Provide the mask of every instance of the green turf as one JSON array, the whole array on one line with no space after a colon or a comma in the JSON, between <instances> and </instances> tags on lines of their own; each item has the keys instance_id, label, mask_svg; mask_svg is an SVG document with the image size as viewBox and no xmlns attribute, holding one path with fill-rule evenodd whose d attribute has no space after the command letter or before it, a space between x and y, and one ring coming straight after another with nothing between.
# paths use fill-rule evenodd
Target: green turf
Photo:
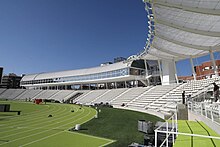
<instances>
[{"instance_id":1,"label":"green turf","mask_svg":"<svg viewBox=\"0 0 220 147\"><path fill-rule=\"evenodd\" d=\"M147 120L155 122L158 121L163 121L163 120L157 117L144 113L137 112L133 111L116 109L111 108L101 107L101 113L99 113L99 117L98 119L94 119L82 125L83 130L80 132L96 136L107 138L117 141L112 144L108 145L110 147L125 147L132 143L132 142L143 143L144 138L144 134L137 131L137 124L138 120Z\"/></svg>"},{"instance_id":2,"label":"green turf","mask_svg":"<svg viewBox=\"0 0 220 147\"><path fill-rule=\"evenodd\" d=\"M195 137L180 135L178 135L178 137L175 142L175 147L180 147L184 146L191 147L209 147L220 146L220 140L214 139L213 138L213 142L211 139L199 137ZM220 137L219 135L202 122L188 121L178 121L178 131L183 133L187 133L191 134L191 131L192 129L193 134L196 134L205 135L209 136L207 132L208 131L211 136L213 136ZM191 130L189 129L191 128Z\"/></svg>"},{"instance_id":3,"label":"green turf","mask_svg":"<svg viewBox=\"0 0 220 147\"><path fill-rule=\"evenodd\" d=\"M4 103L11 104L11 110L21 110L22 112L20 116L15 113L4 112L0 112L0 146L54 146L62 146L69 147L67 146L82 147L90 145L91 147L100 146L113 142L111 140L103 138L99 138L92 136L87 136L78 133L67 131L68 129L73 127L77 124L81 124L93 118L96 113L95 109L87 107L82 107L80 110L80 107L76 105L58 104L54 104L50 103L46 104L38 105L32 103L22 102L8 102L0 101L0 103ZM53 115L53 117L48 117L49 114ZM75 112L71 112L72 109Z\"/></svg>"}]
</instances>

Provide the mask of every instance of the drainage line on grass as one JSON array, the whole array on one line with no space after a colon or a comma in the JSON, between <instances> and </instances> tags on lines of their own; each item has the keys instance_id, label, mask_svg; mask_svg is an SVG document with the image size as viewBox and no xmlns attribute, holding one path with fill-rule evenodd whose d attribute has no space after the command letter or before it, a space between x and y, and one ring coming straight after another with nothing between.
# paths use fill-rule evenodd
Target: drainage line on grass
<instances>
[{"instance_id":1,"label":"drainage line on grass","mask_svg":"<svg viewBox=\"0 0 220 147\"><path fill-rule=\"evenodd\" d=\"M199 125L207 132L208 136L211 136L208 130L197 120L196 120ZM210 138L214 147L216 147L216 146L212 138Z\"/></svg>"},{"instance_id":2,"label":"drainage line on grass","mask_svg":"<svg viewBox=\"0 0 220 147\"><path fill-rule=\"evenodd\" d=\"M190 130L191 134L193 134L193 132L187 121L185 121L187 125ZM193 136L191 136L191 147L193 147Z\"/></svg>"}]
</instances>

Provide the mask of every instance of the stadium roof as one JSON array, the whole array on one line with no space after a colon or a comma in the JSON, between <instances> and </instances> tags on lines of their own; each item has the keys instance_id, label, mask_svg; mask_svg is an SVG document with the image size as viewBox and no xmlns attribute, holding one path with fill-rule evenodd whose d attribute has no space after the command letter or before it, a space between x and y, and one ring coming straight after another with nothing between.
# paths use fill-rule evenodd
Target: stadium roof
<instances>
[{"instance_id":1,"label":"stadium roof","mask_svg":"<svg viewBox=\"0 0 220 147\"><path fill-rule=\"evenodd\" d=\"M145 49L141 57L149 59L172 59L177 61L183 59L202 56L207 54L211 51L220 51L220 0L143 0L145 4L145 8L148 14L149 23L149 32L147 41Z\"/></svg>"},{"instance_id":2,"label":"stadium roof","mask_svg":"<svg viewBox=\"0 0 220 147\"><path fill-rule=\"evenodd\" d=\"M111 71L120 69L130 67L130 65L129 63L119 62L117 63L111 64L103 66L93 67L94 68L89 68L74 70L60 71L56 72L44 73L33 74L25 75L22 79L22 81L37 80L46 79L55 78L66 77L75 76L86 75L99 73Z\"/></svg>"}]
</instances>

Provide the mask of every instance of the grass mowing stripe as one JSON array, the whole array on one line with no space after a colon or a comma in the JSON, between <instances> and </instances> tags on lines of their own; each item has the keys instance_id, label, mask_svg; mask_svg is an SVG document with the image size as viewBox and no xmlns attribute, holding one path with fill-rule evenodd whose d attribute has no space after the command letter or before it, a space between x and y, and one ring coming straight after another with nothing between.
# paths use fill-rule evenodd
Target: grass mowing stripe
<instances>
[{"instance_id":1,"label":"grass mowing stripe","mask_svg":"<svg viewBox=\"0 0 220 147\"><path fill-rule=\"evenodd\" d=\"M37 140L35 140L31 142L27 143L23 145L18 146L20 147L23 147L37 142L40 141L41 141L48 138L52 137L64 132L65 131L60 131L60 132L47 136Z\"/></svg>"},{"instance_id":2,"label":"grass mowing stripe","mask_svg":"<svg viewBox=\"0 0 220 147\"><path fill-rule=\"evenodd\" d=\"M115 142L115 140L114 142L113 140L109 142L98 147L104 147L111 144Z\"/></svg>"},{"instance_id":3,"label":"grass mowing stripe","mask_svg":"<svg viewBox=\"0 0 220 147\"><path fill-rule=\"evenodd\" d=\"M109 141L109 142L98 147L103 147L113 143L116 141L114 140L112 140L101 137L93 136L85 134L73 132L67 131L69 133L75 134L83 136L90 137L97 139L101 139L104 140ZM89 120L88 119L88 121L89 121ZM84 123L85 123L85 122L84 121Z\"/></svg>"},{"instance_id":4,"label":"grass mowing stripe","mask_svg":"<svg viewBox=\"0 0 220 147\"><path fill-rule=\"evenodd\" d=\"M32 119L28 120L32 122L34 122L32 121L36 119L39 120L39 118L42 118L40 117L45 118L43 115L42 117L43 113L42 115L41 113L37 115L41 116L33 119L34 115L33 117L31 116ZM51 113L56 113L57 112L61 113L60 110L61 109L54 111ZM47 114L50 112L45 112ZM72 107L68 107L71 108L72 110ZM76 109L75 106L74 108ZM28 122L27 120L26 123ZM22 124L24 124L23 122ZM29 122L28 124L30 124ZM55 108L56 110L56 107ZM65 108L66 110L66 107ZM23 118L22 117L22 119L23 119Z\"/></svg>"},{"instance_id":5,"label":"grass mowing stripe","mask_svg":"<svg viewBox=\"0 0 220 147\"><path fill-rule=\"evenodd\" d=\"M28 136L24 136L25 137L17 138L17 139L12 140L8 142L2 143L0 144L0 146L5 144L10 143L18 140L21 140L21 139L27 138L27 137L32 137L33 136L39 134L47 132L53 129L48 129L49 130L42 131ZM66 124L60 126L61 126L54 128L55 129L60 127L66 125ZM80 118L81 119L85 117L85 116ZM82 113L84 112L84 108ZM33 130L36 130L36 129L33 129ZM73 121L74 122L77 120ZM79 115L80 116L81 113ZM70 123L72 123L71 121ZM71 119L72 119L72 118ZM78 119L77 119L78 120Z\"/></svg>"},{"instance_id":6,"label":"grass mowing stripe","mask_svg":"<svg viewBox=\"0 0 220 147\"><path fill-rule=\"evenodd\" d=\"M108 139L101 137L93 136L85 134L74 132L67 131L68 133L77 134L78 135L90 137L98 139L102 139L107 141L111 141L115 142L115 140ZM85 122L84 121L84 123L85 123Z\"/></svg>"},{"instance_id":7,"label":"grass mowing stripe","mask_svg":"<svg viewBox=\"0 0 220 147\"><path fill-rule=\"evenodd\" d=\"M193 132L190 126L187 121L185 121L187 125L190 130L191 134L193 134ZM193 136L191 136L191 147L193 147Z\"/></svg>"},{"instance_id":8,"label":"grass mowing stripe","mask_svg":"<svg viewBox=\"0 0 220 147\"><path fill-rule=\"evenodd\" d=\"M25 124L26 123L22 123L23 126L27 124L30 125L30 124L39 124L40 121L41 123L42 120L39 119L39 117L37 121L38 123L37 123L36 122L36 121L32 121L33 119L31 120L30 118L30 122L33 122L31 123L27 123ZM3 133L14 131L19 130L19 128L15 129L13 129L8 131L0 132ZM64 111L60 112L58 112L62 114L63 112ZM44 123L46 123L45 121ZM16 125L15 123L14 125ZM65 109L64 110L65 112ZM34 119L34 120L35 120L36 119ZM27 122L27 121L26 120L26 122ZM29 121L28 120L28 122L29 122Z\"/></svg>"},{"instance_id":9,"label":"grass mowing stripe","mask_svg":"<svg viewBox=\"0 0 220 147\"><path fill-rule=\"evenodd\" d=\"M37 110L34 111L34 112L29 112L29 113L26 112L21 114L23 116L26 117L26 116L31 115L33 116L33 113L36 113L35 111ZM21 117L16 115L15 116L9 116L7 118L13 117L12 118ZM24 103L29 105L34 105L32 103ZM48 106L47 109L48 109L48 107L50 107L50 106L55 107L54 105L47 105ZM42 109L41 107L40 111L43 111L44 112L45 110ZM39 104L38 106L40 106ZM36 104L35 104L36 105ZM44 107L45 108L45 107ZM39 109L38 110L39 110ZM41 109L42 109L42 110Z\"/></svg>"},{"instance_id":10,"label":"grass mowing stripe","mask_svg":"<svg viewBox=\"0 0 220 147\"><path fill-rule=\"evenodd\" d=\"M29 145L34 143L48 138L59 134L65 131L60 131L60 132L47 136L37 140L27 143L23 145L21 145L21 147ZM88 113L89 114L87 114L84 116L80 118L79 118L76 120L72 122L71 123L75 122L75 121L80 120L85 117L89 116L91 112L90 108ZM86 122L89 120L87 119L85 122ZM57 127L58 128L61 126ZM66 124L65 123L65 125L66 125ZM48 129L48 131L49 131L49 130Z\"/></svg>"},{"instance_id":11,"label":"grass mowing stripe","mask_svg":"<svg viewBox=\"0 0 220 147\"><path fill-rule=\"evenodd\" d=\"M51 122L50 121L50 120L47 121L43 123L39 124L36 124L41 126L42 127L35 127L35 128L30 130L27 128L29 130L21 132L17 133L16 133L2 137L1 136L1 140L2 138L6 138L12 136L24 133L32 130L36 130L44 127L47 126L53 125L54 124L46 125L42 126L42 124L47 123ZM68 116L65 116L61 117L58 118L53 120L58 120L64 118L62 117L66 117ZM41 121L40 119L39 121ZM61 122L63 122L62 120ZM21 127L20 129L22 129ZM16 130L18 130L17 128ZM36 125L35 124L35 126L36 126Z\"/></svg>"},{"instance_id":12,"label":"grass mowing stripe","mask_svg":"<svg viewBox=\"0 0 220 147\"><path fill-rule=\"evenodd\" d=\"M41 114L37 114L40 115L40 117L38 117L36 119L35 118L33 119L33 117L31 117L32 119L29 118L26 118L26 119L29 119L29 121L28 120L27 121L25 121L25 123L22 122L22 125L25 125L25 124L30 124L29 122L34 122L33 120L36 120L39 121L39 120L42 116ZM8 124L8 125L14 125L14 126L5 127L7 129L7 128L14 128L15 125L20 124L21 122L20 121L17 121L15 120L16 122L18 122L18 123L14 123L13 121L12 124ZM8 131L0 132L0 135L1 133L9 132L13 130L7 130ZM23 120L24 121L24 119L23 118L18 118L21 119L21 121ZM55 108L54 110L56 110ZM45 112L48 113L48 112ZM55 107L56 108L56 107ZM60 109L59 109L60 110ZM57 111L58 111L58 110ZM51 111L52 112L52 111ZM54 111L55 112L55 111Z\"/></svg>"},{"instance_id":13,"label":"grass mowing stripe","mask_svg":"<svg viewBox=\"0 0 220 147\"><path fill-rule=\"evenodd\" d=\"M54 108L52 108L52 110L49 111L47 111L43 113L37 113L35 112L36 113L35 115L32 115L31 116L29 115L28 116L26 115L26 116L23 116L23 115L19 116L19 118L17 117L15 119L20 119L20 117L22 117L22 120L20 120L21 121L23 120L23 118L26 118L27 117L27 118L30 118L31 117L32 118L38 119L39 117L36 118L36 116L39 116L42 117L43 114L45 114L49 112L51 113L54 112L56 110L56 111L59 111L59 110L57 110L57 107L53 106ZM11 122L14 122L10 120L10 122L6 124L10 124ZM15 120L17 122L17 120ZM59 109L60 109L60 106ZM54 109L54 110L53 109ZM18 122L19 123L19 122Z\"/></svg>"},{"instance_id":14,"label":"grass mowing stripe","mask_svg":"<svg viewBox=\"0 0 220 147\"><path fill-rule=\"evenodd\" d=\"M52 130L35 136L24 139L19 140L14 142L2 145L3 146L18 146L25 143L36 140L43 137L50 135L52 135L52 133L57 133L58 131L62 131L62 128L66 127L73 127L75 123L82 122L83 119L84 122L85 118L87 120L97 112L92 110L91 114L87 117L84 118L80 120L75 120L80 117L81 117L90 111L86 108L84 109L86 109L84 113L78 117L72 118L72 116L74 116L77 114L81 113L82 111L71 113L70 109L74 110L76 110L76 107L75 105L74 107L75 109L72 109L72 108L68 106L66 110L68 113L66 112L62 115L71 114L73 115L69 116L73 119L63 122L64 123L61 122L57 124L50 126L49 127ZM63 142L66 146L71 146L71 142L72 143L77 146L78 143L75 144L73 141L73 140L78 142L79 138L80 140L82 139L83 140L83 137L78 137L74 135L67 135L69 133L64 132L60 134L53 137L48 138L50 139L46 139L42 142L43 141L38 141L40 142L29 145L29 146L33 146L32 145L36 147L47 144L52 144L50 143L51 141L55 144L52 145L55 146L60 143L61 147ZM96 147L106 143L108 141L101 140L97 140L93 138L84 138L87 140L83 141L84 143L79 143L80 144L89 146L91 144L92 146L90 147ZM53 119L56 118L57 120L57 113L55 114L51 114L55 116L53 117L48 119L52 120L50 124L54 123ZM18 138L25 136L24 135L28 133L26 133L20 135L14 136ZM34 131L32 131L28 134L32 133L32 134L37 132ZM61 128L61 129L53 129L56 127L57 127ZM38 132L43 130L45 128L41 128L43 129L38 130ZM13 120L21 120L17 118ZM67 120L66 117L62 120ZM28 128L31 126L24 126ZM69 138L65 138L66 134L67 136ZM13 124L17 123L18 122L13 122ZM31 111L36 109L30 109ZM47 128L46 128L48 131L48 127L46 125ZM0 140L1 144L3 141ZM26 110L27 110L27 108L23 108ZM4 120L0 122L5 122ZM97 145L92 145L93 143ZM74 123L68 123L71 122L71 121ZM11 140L12 140L12 138L8 139ZM61 139L61 142L58 140ZM22 112L24 112L23 110L22 108ZM30 108L29 106L28 110ZM63 107L62 111L64 109ZM77 121L75 122L73 122L73 121Z\"/></svg>"},{"instance_id":15,"label":"grass mowing stripe","mask_svg":"<svg viewBox=\"0 0 220 147\"><path fill-rule=\"evenodd\" d=\"M207 132L208 136L211 136L209 132L200 122L196 120L197 123ZM212 138L210 138L212 143L214 147L216 147L216 146Z\"/></svg>"},{"instance_id":16,"label":"grass mowing stripe","mask_svg":"<svg viewBox=\"0 0 220 147\"><path fill-rule=\"evenodd\" d=\"M72 134L65 131L59 134L46 139L42 140L38 142L36 142L24 147L37 147L41 146L50 147L99 147L109 142L109 141L104 140L102 139L94 138L91 136L83 136L76 134ZM16 145L19 146L19 145L20 144Z\"/></svg>"},{"instance_id":17,"label":"grass mowing stripe","mask_svg":"<svg viewBox=\"0 0 220 147\"><path fill-rule=\"evenodd\" d=\"M27 123L30 121L31 122L34 120L38 120L44 116L41 115L45 115L43 114L40 114L40 113L34 116L29 116L25 118L30 120L24 121ZM12 124L17 125L15 124L20 124L20 122L21 122L25 119L21 116L23 118L18 118L15 120L11 121L5 125L11 125ZM61 110L60 107L59 109L55 110L57 109L51 110L52 111L48 112L49 111L45 112L45 114L47 113L53 113ZM32 118L31 120L29 119ZM14 123L15 122L17 123Z\"/></svg>"}]
</instances>

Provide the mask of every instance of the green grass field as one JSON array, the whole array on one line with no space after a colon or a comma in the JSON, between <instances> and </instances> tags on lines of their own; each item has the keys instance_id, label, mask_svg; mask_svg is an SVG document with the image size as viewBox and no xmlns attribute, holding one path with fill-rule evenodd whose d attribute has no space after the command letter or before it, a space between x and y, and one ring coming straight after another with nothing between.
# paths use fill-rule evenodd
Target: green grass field
<instances>
[{"instance_id":1,"label":"green grass field","mask_svg":"<svg viewBox=\"0 0 220 147\"><path fill-rule=\"evenodd\" d=\"M52 103L37 105L32 103L22 102L10 102L0 101L0 103L11 104L11 110L21 110L22 112L20 116L13 112L0 112L0 146L14 147L17 146L23 146L40 147L38 146L57 147L63 146L68 147L68 146L81 147L93 147L104 146L113 142L113 140L81 134L76 132L71 132L67 130L73 127L77 124L81 124L86 122L92 119L96 113L95 109L87 107L82 107L80 110L80 107L76 105L60 104L56 104ZM47 117L51 114L54 117ZM74 110L74 112L70 111Z\"/></svg>"},{"instance_id":2,"label":"green grass field","mask_svg":"<svg viewBox=\"0 0 220 147\"><path fill-rule=\"evenodd\" d=\"M133 142L142 143L143 145L144 138L144 134L140 132L137 130L137 126L138 120L143 120L155 122L158 121L163 121L163 120L155 116L149 114L138 112L126 110L109 108L104 107L100 107L101 113L99 113L99 117L98 119L94 119L82 125L83 130L79 132L85 133L91 135L107 138L114 140L116 140L117 141L113 143L108 145L108 147L125 147L132 143Z\"/></svg>"},{"instance_id":3,"label":"green grass field","mask_svg":"<svg viewBox=\"0 0 220 147\"><path fill-rule=\"evenodd\" d=\"M92 119L98 113L95 109L83 106L81 109L78 105L61 104L51 103L38 105L28 102L4 101L0 101L0 103L11 104L11 110L21 110L22 112L20 116L15 112L0 112L0 146L15 147L15 146L46 147L58 147L62 146L69 147L98 147L102 146L115 147L122 147L127 146L133 142L135 142L143 144L143 137L145 135L137 130L137 120L143 120L155 122L163 120L155 116L143 113L133 111L109 108L105 107L99 107L100 112L97 119ZM179 135L175 143L174 147L214 147L220 146L220 140L203 138L199 137L194 137ZM215 136L220 136L202 122L184 121L178 121L178 126L179 132L199 134ZM82 124L82 129L78 132L67 131L77 124ZM54 117L47 117L51 114ZM74 110L74 112L70 111Z\"/></svg>"},{"instance_id":4,"label":"green grass field","mask_svg":"<svg viewBox=\"0 0 220 147\"><path fill-rule=\"evenodd\" d=\"M119 147L126 146L133 142L143 143L143 138L144 134L137 131L137 120L143 119L155 122L155 121L162 120L154 116L143 113L125 110L121 110L117 109L102 107L97 119L93 119L97 112L95 109L83 106L80 110L80 106L75 105L61 104L50 103L46 104L37 105L32 103L24 102L19 102L13 101L9 102L0 101L0 103L4 103L11 104L11 110L21 110L22 112L20 116L15 113L4 112L0 112L0 146L26 146L37 147L41 146L54 147L58 147L62 146L69 147L89 147L108 146ZM73 132L67 130L74 127L76 123L77 124L83 124L81 132ZM51 114L54 117L47 117ZM74 112L70 111L74 110Z\"/></svg>"},{"instance_id":5,"label":"green grass field","mask_svg":"<svg viewBox=\"0 0 220 147\"><path fill-rule=\"evenodd\" d=\"M213 147L219 147L220 145L220 140L214 139L205 138L199 137L195 137L180 135L178 135L178 138L177 138L174 146L177 147ZM191 134L191 133L203 135L220 137L219 135L202 122L188 121L178 121L178 131L183 133L187 133Z\"/></svg>"}]
</instances>

